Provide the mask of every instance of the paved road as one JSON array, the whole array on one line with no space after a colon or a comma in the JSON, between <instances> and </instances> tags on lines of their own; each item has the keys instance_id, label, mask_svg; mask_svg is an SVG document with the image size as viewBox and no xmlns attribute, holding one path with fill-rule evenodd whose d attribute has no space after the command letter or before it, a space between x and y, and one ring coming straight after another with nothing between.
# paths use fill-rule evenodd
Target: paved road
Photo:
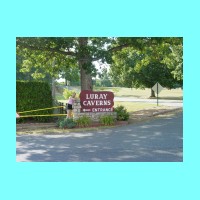
<instances>
[{"instance_id":1,"label":"paved road","mask_svg":"<svg viewBox=\"0 0 200 200\"><path fill-rule=\"evenodd\" d=\"M154 104L157 105L157 99L143 99L127 97L115 97L114 100L117 101L133 102L137 102L144 103ZM176 107L182 107L183 105L183 101L181 100L171 100L163 99L159 99L159 105L162 105Z\"/></svg>"},{"instance_id":2,"label":"paved road","mask_svg":"<svg viewBox=\"0 0 200 200\"><path fill-rule=\"evenodd\" d=\"M181 162L183 159L183 134L182 113L176 114L176 116L158 119L147 122L108 129L104 129L97 131L92 131L80 133L66 133L66 135L29 135L17 136L16 151L17 154L16 161L33 162L57 162L78 161L92 162L90 161L99 162L122 162L120 161L129 162L164 162L166 161L171 162L176 161Z\"/></svg>"}]
</instances>

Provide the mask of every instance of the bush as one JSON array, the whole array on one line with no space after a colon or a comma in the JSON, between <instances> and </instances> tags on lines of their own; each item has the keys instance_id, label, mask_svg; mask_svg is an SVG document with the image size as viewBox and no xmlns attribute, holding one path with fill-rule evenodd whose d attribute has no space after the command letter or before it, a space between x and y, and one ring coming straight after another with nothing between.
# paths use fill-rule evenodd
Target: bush
<instances>
[{"instance_id":1,"label":"bush","mask_svg":"<svg viewBox=\"0 0 200 200\"><path fill-rule=\"evenodd\" d=\"M64 89L63 95L65 99L69 99L70 95L71 97L74 92L77 93L73 90Z\"/></svg>"},{"instance_id":2,"label":"bush","mask_svg":"<svg viewBox=\"0 0 200 200\"><path fill-rule=\"evenodd\" d=\"M100 117L100 123L104 125L113 125L115 120L114 119L112 116L108 115L106 116L104 116Z\"/></svg>"},{"instance_id":3,"label":"bush","mask_svg":"<svg viewBox=\"0 0 200 200\"><path fill-rule=\"evenodd\" d=\"M81 127L88 127L91 123L92 122L90 117L86 116L83 116L79 118L76 120L77 125Z\"/></svg>"},{"instance_id":4,"label":"bush","mask_svg":"<svg viewBox=\"0 0 200 200\"><path fill-rule=\"evenodd\" d=\"M51 90L49 85L47 82L35 81L17 81L16 84L16 111L19 112L28 111L46 108L50 108L53 107L53 99L51 94ZM52 118L48 116L42 116L44 117L39 117L21 118L16 121L20 122L32 119L43 122L49 121ZM22 113L21 116L26 115L48 115L53 113L53 112L52 108L51 110L42 110L34 112Z\"/></svg>"},{"instance_id":5,"label":"bush","mask_svg":"<svg viewBox=\"0 0 200 200\"><path fill-rule=\"evenodd\" d=\"M128 113L126 108L124 106L120 105L121 106L116 106L118 107L114 108L114 110L117 114L117 120L122 121L127 121L129 118L129 113Z\"/></svg>"},{"instance_id":6,"label":"bush","mask_svg":"<svg viewBox=\"0 0 200 200\"><path fill-rule=\"evenodd\" d=\"M64 129L65 128L74 128L76 126L76 122L72 119L68 118L62 118L58 119L58 121L56 123L56 125L60 128Z\"/></svg>"}]
</instances>

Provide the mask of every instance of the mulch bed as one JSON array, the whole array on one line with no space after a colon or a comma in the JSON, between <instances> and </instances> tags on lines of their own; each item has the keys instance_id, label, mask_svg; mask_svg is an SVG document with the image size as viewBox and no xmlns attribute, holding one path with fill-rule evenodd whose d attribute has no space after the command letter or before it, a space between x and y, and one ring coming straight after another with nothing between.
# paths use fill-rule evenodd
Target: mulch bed
<instances>
[{"instance_id":1,"label":"mulch bed","mask_svg":"<svg viewBox=\"0 0 200 200\"><path fill-rule=\"evenodd\" d=\"M31 122L27 123L17 124L16 128L18 132L19 131L27 130L42 129L55 128L59 129L56 125L55 123L36 123L32 122L30 123ZM89 126L85 127L81 127L77 126L73 129L89 128L91 128L106 127L100 123L98 122L94 122ZM115 122L115 124L111 125L110 125L111 127L116 126L120 126L127 125L128 123L128 121L119 121ZM105 126L108 127L109 125Z\"/></svg>"},{"instance_id":2,"label":"mulch bed","mask_svg":"<svg viewBox=\"0 0 200 200\"><path fill-rule=\"evenodd\" d=\"M84 127L80 127L78 126L74 128L92 128L98 127L102 127L106 126L101 124L102 123L97 122L93 122L90 126ZM128 121L118 121L116 122L112 125L105 125L107 126L112 126L110 127L114 126L118 126L127 125L128 123Z\"/></svg>"}]
</instances>

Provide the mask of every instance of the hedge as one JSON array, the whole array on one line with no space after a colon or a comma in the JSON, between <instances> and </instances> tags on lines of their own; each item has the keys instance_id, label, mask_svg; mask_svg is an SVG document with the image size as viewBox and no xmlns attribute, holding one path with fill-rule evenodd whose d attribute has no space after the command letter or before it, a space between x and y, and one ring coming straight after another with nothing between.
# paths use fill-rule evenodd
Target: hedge
<instances>
[{"instance_id":1,"label":"hedge","mask_svg":"<svg viewBox=\"0 0 200 200\"><path fill-rule=\"evenodd\" d=\"M49 108L53 106L53 101L49 84L46 82L26 81L17 81L16 84L16 111L19 112L34 110L38 109ZM43 110L41 111L31 112L20 114L23 115L45 115L52 114L54 110ZM48 121L52 118L50 117L32 117L28 118L22 118L18 120L19 122L28 120L33 119L37 121L44 122Z\"/></svg>"}]
</instances>

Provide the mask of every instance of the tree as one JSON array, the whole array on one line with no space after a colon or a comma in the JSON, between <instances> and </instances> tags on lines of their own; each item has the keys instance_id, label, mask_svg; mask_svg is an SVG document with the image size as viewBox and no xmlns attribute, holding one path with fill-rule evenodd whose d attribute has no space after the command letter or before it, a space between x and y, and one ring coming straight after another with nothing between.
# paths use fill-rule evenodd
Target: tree
<instances>
[{"instance_id":1,"label":"tree","mask_svg":"<svg viewBox=\"0 0 200 200\"><path fill-rule=\"evenodd\" d=\"M66 68L70 68L75 65L79 67L81 79L81 90L92 90L92 76L96 76L96 71L95 67L91 62L101 59L102 62L105 62L106 58L106 51L105 45L109 43L110 38L89 38L85 37L73 38L53 37L45 38L47 37L41 38L16 38L17 50L17 55L22 56L26 59L23 62L23 68L30 69L32 65L36 68L43 68L54 77L58 77L58 74L66 70ZM55 58L55 63L54 67L51 66Z\"/></svg>"},{"instance_id":2,"label":"tree","mask_svg":"<svg viewBox=\"0 0 200 200\"><path fill-rule=\"evenodd\" d=\"M23 57L23 70L30 70L33 65L35 68L35 77L43 74L39 71L42 69L53 77L58 77L59 73L67 72L68 68L76 67L80 70L81 86L81 90L92 90L92 77L96 76L96 70L93 61L99 60L103 63L114 63L111 71L115 71L121 72L121 64L116 62L117 56L123 56L122 63L125 68L123 73L117 73L111 72L121 78L118 84L128 85L132 87L145 87L146 83L142 82L140 77L145 74L147 75L147 66L152 66L150 67L160 66L155 63L160 63L164 66L167 66L166 71L168 70L171 59L165 59L167 55L171 53L173 48L174 52L178 51L175 47L180 44L180 38L151 38L147 37L143 38L122 37L124 38L88 37L73 37L69 38L63 37L47 37L41 38L36 37L36 38L16 38L17 48L17 55ZM180 77L180 73L179 75L181 64L175 70L171 62L171 71L173 76ZM177 56L177 64L182 62L178 53L173 53ZM133 56L128 54L128 57L125 53L129 51L129 47ZM126 63L127 58L130 64ZM52 63L54 63L54 67L52 67ZM161 53L158 52L162 49Z\"/></svg>"},{"instance_id":3,"label":"tree","mask_svg":"<svg viewBox=\"0 0 200 200\"><path fill-rule=\"evenodd\" d=\"M23 68L23 58L18 56L16 58L16 80L27 80L32 81L30 80L45 81L51 83L52 81L51 75L48 73L42 68L40 68L38 69L33 66L29 67L29 69L25 68Z\"/></svg>"},{"instance_id":4,"label":"tree","mask_svg":"<svg viewBox=\"0 0 200 200\"><path fill-rule=\"evenodd\" d=\"M79 79L80 75L80 73L78 67L66 67L66 68L65 72L64 69L61 73L61 77L65 79L65 83L67 86L69 81L70 85L80 85Z\"/></svg>"},{"instance_id":5,"label":"tree","mask_svg":"<svg viewBox=\"0 0 200 200\"><path fill-rule=\"evenodd\" d=\"M181 68L182 68L181 62L182 64L182 38L143 38L137 39L139 46L132 48L134 47L127 46L120 50L114 53L113 57L113 63L110 70L110 75L112 78L112 82L116 85L123 86L139 88L150 88L157 82L158 82L165 87L169 88L173 88L175 83L180 82L182 72ZM151 96L155 96L155 94L152 90ZM177 53L174 50L178 48Z\"/></svg>"},{"instance_id":6,"label":"tree","mask_svg":"<svg viewBox=\"0 0 200 200\"><path fill-rule=\"evenodd\" d=\"M171 48L171 54L163 60L163 64L164 63L172 70L171 73L172 73L174 78L177 82L178 85L183 86L183 41L181 41L179 45L173 45L169 48Z\"/></svg>"},{"instance_id":7,"label":"tree","mask_svg":"<svg viewBox=\"0 0 200 200\"><path fill-rule=\"evenodd\" d=\"M107 68L103 68L101 72L99 73L98 74L98 75L100 79L100 86L105 87L111 87L112 85L109 75Z\"/></svg>"}]
</instances>

